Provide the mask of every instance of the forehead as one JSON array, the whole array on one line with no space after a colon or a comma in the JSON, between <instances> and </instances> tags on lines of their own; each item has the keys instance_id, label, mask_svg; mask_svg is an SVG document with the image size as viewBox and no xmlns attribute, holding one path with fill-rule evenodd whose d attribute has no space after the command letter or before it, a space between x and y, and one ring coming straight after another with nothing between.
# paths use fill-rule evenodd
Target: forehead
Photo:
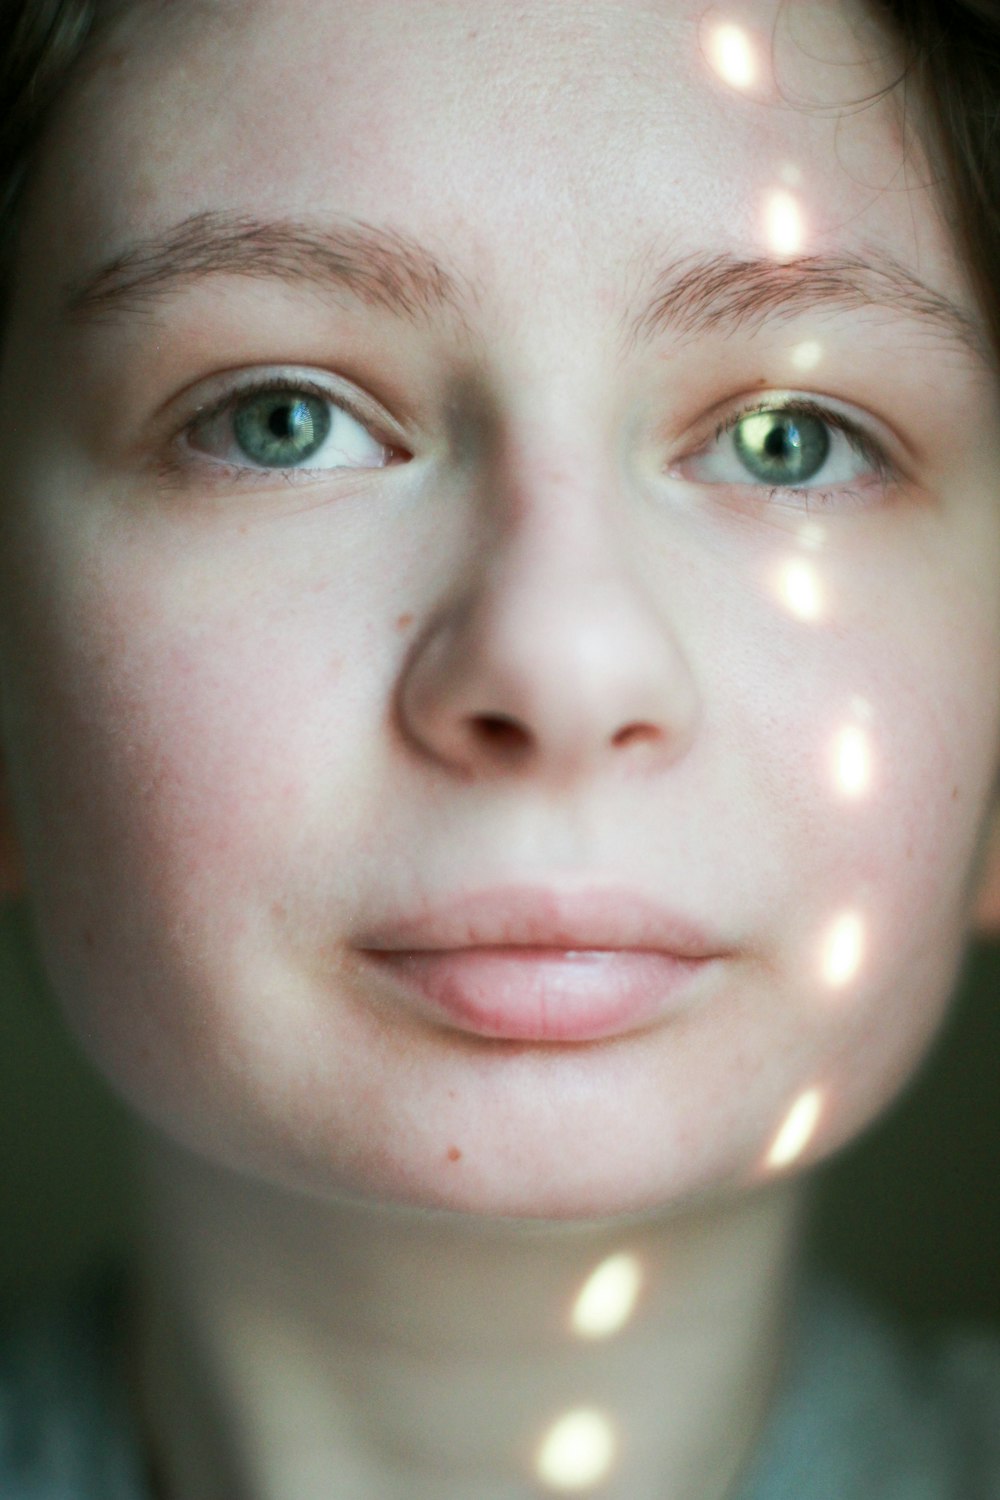
<instances>
[{"instance_id":1,"label":"forehead","mask_svg":"<svg viewBox=\"0 0 1000 1500\"><path fill-rule=\"evenodd\" d=\"M904 166L898 99L883 87L896 71L891 49L861 9L835 1L735 0L730 6L537 0L509 7L482 0L414 4L391 0L140 0L117 27L67 103L40 181L51 219L41 239L51 243L70 220L80 270L197 214L224 210L276 217L320 215L325 207L361 220L419 231L431 246L457 245L478 277L530 289L536 270L551 285L554 264L566 286L587 276L632 269L653 240L667 252L767 253L776 203L797 212L803 252L882 248L953 293L961 279L919 167ZM752 64L750 85L721 65L717 42L722 32L741 41Z\"/></svg>"}]
</instances>

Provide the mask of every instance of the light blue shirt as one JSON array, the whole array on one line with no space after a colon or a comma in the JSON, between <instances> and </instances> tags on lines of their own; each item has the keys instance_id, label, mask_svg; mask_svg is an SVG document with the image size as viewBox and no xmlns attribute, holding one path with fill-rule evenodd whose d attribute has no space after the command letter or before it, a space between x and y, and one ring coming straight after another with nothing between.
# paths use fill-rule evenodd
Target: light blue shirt
<instances>
[{"instance_id":1,"label":"light blue shirt","mask_svg":"<svg viewBox=\"0 0 1000 1500\"><path fill-rule=\"evenodd\" d=\"M850 1291L822 1276L804 1278L782 1390L753 1465L736 1500L1000 1500L1000 1340L982 1333L949 1330L922 1337L900 1329ZM138 1440L114 1350L115 1318L123 1303L124 1278L110 1273L84 1282L64 1304L9 1323L0 1336L0 1495L5 1500L150 1500Z\"/></svg>"}]
</instances>

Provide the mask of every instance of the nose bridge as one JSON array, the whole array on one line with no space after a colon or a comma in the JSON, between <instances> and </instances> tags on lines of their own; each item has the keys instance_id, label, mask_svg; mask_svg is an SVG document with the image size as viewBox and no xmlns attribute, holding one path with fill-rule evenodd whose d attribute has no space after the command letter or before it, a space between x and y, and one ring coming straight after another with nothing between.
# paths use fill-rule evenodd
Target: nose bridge
<instances>
[{"instance_id":1,"label":"nose bridge","mask_svg":"<svg viewBox=\"0 0 1000 1500\"><path fill-rule=\"evenodd\" d=\"M531 477L520 476L509 486L505 516L497 521L485 567L470 596L483 628L496 635L494 650L510 652L512 662L521 654L517 641L532 640L531 659L540 680L548 670L579 671L581 690L597 684L594 675L604 657L618 658L630 634L658 634L667 627L666 611L659 617L646 593L633 542L629 540L627 517L611 495L612 481L592 468L551 462L539 465Z\"/></svg>"},{"instance_id":2,"label":"nose bridge","mask_svg":"<svg viewBox=\"0 0 1000 1500\"><path fill-rule=\"evenodd\" d=\"M669 602L652 599L637 555L643 540L633 518L642 502L596 436L582 443L579 410L568 440L558 441L552 422L497 450L468 502L480 511L486 539L426 628L407 667L400 698L404 724L411 738L442 764L471 775L512 767L560 777L610 761L625 750L655 764L674 758L688 741L698 710L694 681L670 615Z\"/></svg>"}]
</instances>

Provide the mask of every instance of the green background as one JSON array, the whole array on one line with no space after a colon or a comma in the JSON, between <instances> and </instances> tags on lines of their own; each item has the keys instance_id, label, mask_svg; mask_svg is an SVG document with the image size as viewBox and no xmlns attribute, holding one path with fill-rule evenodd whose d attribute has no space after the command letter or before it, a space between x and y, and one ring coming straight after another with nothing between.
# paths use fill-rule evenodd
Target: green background
<instances>
[{"instance_id":1,"label":"green background","mask_svg":"<svg viewBox=\"0 0 1000 1500\"><path fill-rule=\"evenodd\" d=\"M951 1015L929 1059L897 1103L868 1134L819 1170L812 1237L821 1257L912 1319L947 1318L1000 1321L1000 948L976 944L969 949ZM128 1115L80 1056L66 1034L44 983L24 912L17 904L0 910L0 1091L0 1300L6 1302L69 1279L91 1260L126 1248L131 1230L127 1163Z\"/></svg>"}]
</instances>

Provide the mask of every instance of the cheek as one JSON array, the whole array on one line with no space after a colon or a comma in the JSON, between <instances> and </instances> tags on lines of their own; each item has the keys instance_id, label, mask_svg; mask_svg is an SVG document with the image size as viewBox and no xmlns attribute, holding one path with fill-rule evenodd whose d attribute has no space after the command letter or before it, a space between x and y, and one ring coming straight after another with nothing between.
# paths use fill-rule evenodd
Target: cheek
<instances>
[{"instance_id":1,"label":"cheek","mask_svg":"<svg viewBox=\"0 0 1000 1500\"><path fill-rule=\"evenodd\" d=\"M329 916L353 846L362 843L383 706L371 640L317 593L289 611L219 583L211 605L177 607L175 586L138 588L122 570L108 569L106 577L75 590L59 607L30 611L12 657L22 665L14 739L33 902L50 972L88 1047L115 1031L127 1048L129 1029L200 1024L196 1006L207 993L239 993L239 968L255 950L300 940L288 933L285 913L295 914L303 929ZM202 995L185 1018L182 999L199 969ZM109 1009L115 994L129 1013L126 1024ZM138 1016L134 996L153 1002Z\"/></svg>"},{"instance_id":2,"label":"cheek","mask_svg":"<svg viewBox=\"0 0 1000 1500\"><path fill-rule=\"evenodd\" d=\"M796 667L788 661L783 694L771 690L772 715L746 726L742 752L765 756L768 738L785 737L786 750L772 759L768 796L783 870L775 885L775 952L780 953L783 995L773 1031L799 1058L786 1072L799 1083L785 1098L790 1118L797 1103L813 1094L820 1107L808 1154L826 1154L856 1134L906 1083L944 1017L968 933L973 876L996 770L1000 723L996 587L983 573L978 584L964 590L929 578L923 591L910 584L906 597L844 612Z\"/></svg>"}]
</instances>

